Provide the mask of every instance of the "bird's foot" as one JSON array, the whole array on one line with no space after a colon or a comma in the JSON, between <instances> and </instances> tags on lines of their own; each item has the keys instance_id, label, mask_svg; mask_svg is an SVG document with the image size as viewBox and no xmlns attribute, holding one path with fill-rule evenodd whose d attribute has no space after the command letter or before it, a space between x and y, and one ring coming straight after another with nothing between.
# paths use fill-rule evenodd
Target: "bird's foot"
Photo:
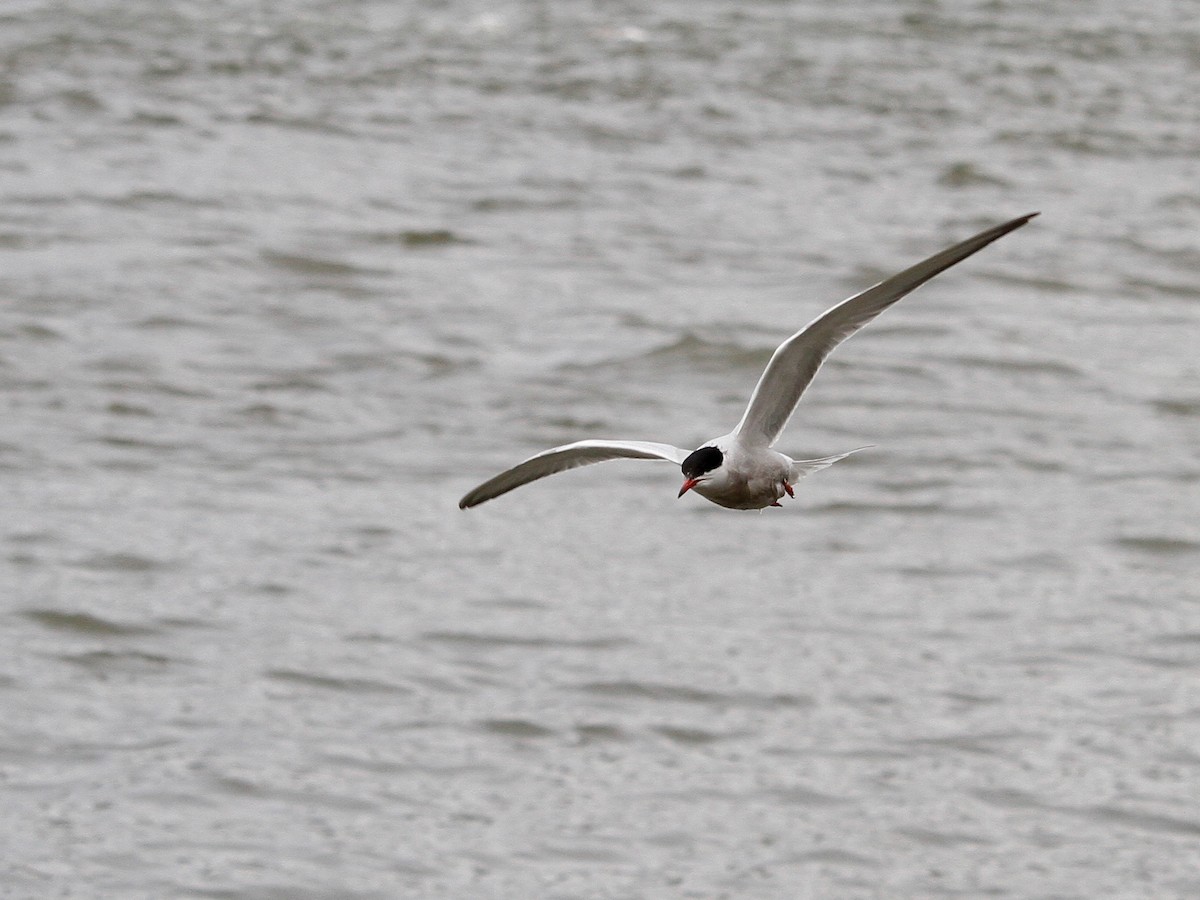
<instances>
[{"instance_id":1,"label":"bird's foot","mask_svg":"<svg viewBox=\"0 0 1200 900\"><path fill-rule=\"evenodd\" d=\"M782 508L782 504L781 504L777 501L770 504L771 507L775 507Z\"/></svg>"}]
</instances>

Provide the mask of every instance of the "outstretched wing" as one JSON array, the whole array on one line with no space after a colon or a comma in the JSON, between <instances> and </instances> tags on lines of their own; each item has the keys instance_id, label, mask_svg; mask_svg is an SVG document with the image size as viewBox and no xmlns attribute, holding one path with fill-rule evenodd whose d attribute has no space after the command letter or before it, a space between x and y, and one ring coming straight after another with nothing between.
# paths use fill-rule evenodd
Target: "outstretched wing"
<instances>
[{"instance_id":1,"label":"outstretched wing","mask_svg":"<svg viewBox=\"0 0 1200 900\"><path fill-rule=\"evenodd\" d=\"M801 396L826 358L839 344L907 294L941 272L966 258L997 239L1023 225L1039 213L1034 212L984 231L921 262L833 307L779 346L762 374L741 420L733 433L748 445L770 447L775 443L793 412Z\"/></svg>"},{"instance_id":2,"label":"outstretched wing","mask_svg":"<svg viewBox=\"0 0 1200 900\"><path fill-rule=\"evenodd\" d=\"M544 451L495 476L467 493L459 502L459 508L464 509L475 506L535 480L573 468L619 458L642 459L659 459L681 464L690 452L667 444L634 441L584 440Z\"/></svg>"}]
</instances>

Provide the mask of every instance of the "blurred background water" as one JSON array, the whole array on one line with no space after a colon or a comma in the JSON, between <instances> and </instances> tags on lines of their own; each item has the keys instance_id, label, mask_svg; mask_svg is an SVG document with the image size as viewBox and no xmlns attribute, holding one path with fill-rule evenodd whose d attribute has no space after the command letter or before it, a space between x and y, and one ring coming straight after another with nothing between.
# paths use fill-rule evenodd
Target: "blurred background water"
<instances>
[{"instance_id":1,"label":"blurred background water","mask_svg":"<svg viewBox=\"0 0 1200 900\"><path fill-rule=\"evenodd\" d=\"M11 0L0 7L0 789L0 895L16 897L358 898L1161 897L1200 895L1200 103L1200 28L1173 3L1074 2L654 3ZM806 456L877 446L808 480L789 508L741 515L684 497L672 466L618 462L549 479L465 514L454 507L467 488L536 450L583 437L647 438L691 446L731 427L775 344L833 302L985 226L1036 208L1042 217L924 288L838 351L806 397L779 449Z\"/></svg>"}]
</instances>

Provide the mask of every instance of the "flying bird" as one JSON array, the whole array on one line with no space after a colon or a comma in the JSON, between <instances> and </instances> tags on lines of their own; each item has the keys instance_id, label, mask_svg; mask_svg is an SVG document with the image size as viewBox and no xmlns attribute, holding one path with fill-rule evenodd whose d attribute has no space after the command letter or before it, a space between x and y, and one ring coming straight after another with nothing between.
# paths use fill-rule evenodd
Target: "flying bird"
<instances>
[{"instance_id":1,"label":"flying bird","mask_svg":"<svg viewBox=\"0 0 1200 900\"><path fill-rule=\"evenodd\" d=\"M739 423L730 433L708 441L693 452L664 443L620 440L584 440L542 451L481 484L463 496L458 505L463 509L481 504L525 484L568 469L619 458L664 460L680 466L684 480L677 497L692 491L720 506L733 509L759 509L779 505L782 496L794 497L794 485L801 477L829 466L863 448L823 458L795 460L772 449L791 416L799 400L826 358L838 345L917 287L1038 215L1036 211L981 232L837 304L779 345L761 376Z\"/></svg>"}]
</instances>

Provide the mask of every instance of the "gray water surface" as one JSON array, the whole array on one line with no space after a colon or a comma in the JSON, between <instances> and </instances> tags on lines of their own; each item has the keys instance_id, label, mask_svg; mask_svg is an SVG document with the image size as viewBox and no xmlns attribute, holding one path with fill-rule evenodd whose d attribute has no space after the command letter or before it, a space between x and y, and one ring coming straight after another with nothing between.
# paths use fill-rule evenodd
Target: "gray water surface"
<instances>
[{"instance_id":1,"label":"gray water surface","mask_svg":"<svg viewBox=\"0 0 1200 900\"><path fill-rule=\"evenodd\" d=\"M424 898L1180 897L1200 895L1200 30L1169 3L611 3L53 2L0 6L0 791L0 895L22 898ZM779 449L809 457L876 446L805 481L787 509L740 515L676 493L681 476L668 465L618 462L557 476L464 514L455 503L469 487L539 449L584 437L641 438L692 446L731 428L774 346L833 302L983 227L1038 208L1043 216L925 287L837 351L804 400Z\"/></svg>"}]
</instances>

